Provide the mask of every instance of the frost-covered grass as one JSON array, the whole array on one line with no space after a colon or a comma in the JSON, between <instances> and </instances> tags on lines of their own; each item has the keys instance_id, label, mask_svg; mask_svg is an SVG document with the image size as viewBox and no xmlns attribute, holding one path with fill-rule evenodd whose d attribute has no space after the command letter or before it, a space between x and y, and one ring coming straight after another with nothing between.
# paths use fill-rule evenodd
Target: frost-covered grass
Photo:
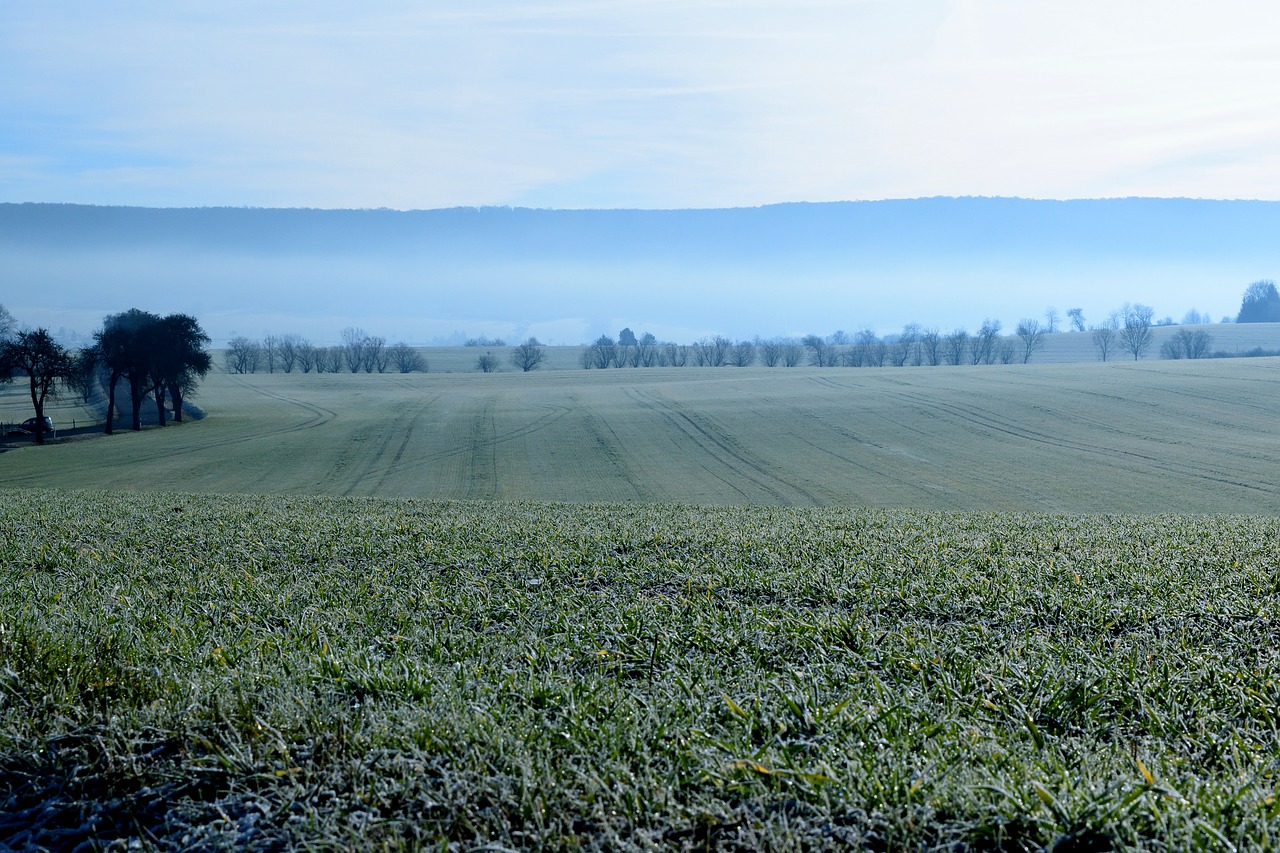
<instances>
[{"instance_id":1,"label":"frost-covered grass","mask_svg":"<svg viewBox=\"0 0 1280 853\"><path fill-rule=\"evenodd\" d=\"M1041 850L1269 848L1280 829L1277 520L1245 517L1091 517L791 509L135 495L23 490L0 492L0 844L57 848L134 838L157 848L359 847L721 849L818 847Z\"/></svg>"}]
</instances>

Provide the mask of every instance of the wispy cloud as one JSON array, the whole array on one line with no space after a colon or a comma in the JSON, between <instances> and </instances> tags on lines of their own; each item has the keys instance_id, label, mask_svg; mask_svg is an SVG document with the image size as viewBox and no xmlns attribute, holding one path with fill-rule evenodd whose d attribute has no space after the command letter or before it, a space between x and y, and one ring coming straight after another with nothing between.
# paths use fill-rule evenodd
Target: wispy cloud
<instances>
[{"instance_id":1,"label":"wispy cloud","mask_svg":"<svg viewBox=\"0 0 1280 853\"><path fill-rule=\"evenodd\" d=\"M466 4L328 3L282 6L240 3L5 4L0 15L0 199L119 203L431 207L464 204L681 207L944 194L996 194L1068 197L1142 194L1280 198L1280 100L1277 8L1260 0L1113 3L1091 0L1022 3L967 0L744 0L630 0L579 2L479 0Z\"/></svg>"}]
</instances>

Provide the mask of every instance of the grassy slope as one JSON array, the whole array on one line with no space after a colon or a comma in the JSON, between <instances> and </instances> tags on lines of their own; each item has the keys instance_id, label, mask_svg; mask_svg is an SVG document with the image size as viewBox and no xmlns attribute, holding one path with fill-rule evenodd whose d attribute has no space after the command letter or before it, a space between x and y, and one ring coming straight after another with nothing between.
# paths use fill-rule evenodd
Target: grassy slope
<instances>
[{"instance_id":1,"label":"grassy slope","mask_svg":"<svg viewBox=\"0 0 1280 853\"><path fill-rule=\"evenodd\" d=\"M0 491L0 844L58 847L132 837L160 846L260 848L398 845L635 849L848 847L875 849L1190 849L1269 848L1280 829L1278 718L1276 523L1265 519L928 514L899 511L584 506Z\"/></svg>"},{"instance_id":2,"label":"grassy slope","mask_svg":"<svg viewBox=\"0 0 1280 853\"><path fill-rule=\"evenodd\" d=\"M649 501L712 504L859 505L940 509L1093 512L1280 512L1280 444L1273 418L1280 405L1280 362L1270 358L1189 362L1158 361L905 369L658 369L494 374L209 376L197 401L211 414L196 424L0 453L0 485L371 496L574 501Z\"/></svg>"}]
</instances>

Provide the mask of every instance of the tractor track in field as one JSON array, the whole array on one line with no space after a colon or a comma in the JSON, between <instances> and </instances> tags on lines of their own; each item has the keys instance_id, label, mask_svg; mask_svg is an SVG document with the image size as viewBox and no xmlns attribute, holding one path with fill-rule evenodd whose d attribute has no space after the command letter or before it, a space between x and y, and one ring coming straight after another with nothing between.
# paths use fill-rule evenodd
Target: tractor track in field
<instances>
[{"instance_id":1,"label":"tractor track in field","mask_svg":"<svg viewBox=\"0 0 1280 853\"><path fill-rule=\"evenodd\" d=\"M977 432L997 436L1009 436L1033 443L1071 451L1111 461L1116 460L1134 462L1141 467L1157 470L1176 476L1195 479L1247 490L1274 497L1277 490L1241 480L1222 468L1206 468L1172 463L1159 455L1065 437L1008 421L996 413L970 405L946 402L939 397L908 391L904 388L896 388L892 391L900 400L914 404L922 414L940 415ZM1046 417L1060 421L1069 418L1113 437L1150 442L1152 436L1123 430L1113 424L1080 415L1039 406L1034 408ZM827 377L814 377L813 382L846 391L854 391L855 387ZM1112 399L1122 402L1131 402L1126 398L1108 395ZM1203 399L1214 402L1212 397L1203 394Z\"/></svg>"},{"instance_id":2,"label":"tractor track in field","mask_svg":"<svg viewBox=\"0 0 1280 853\"><path fill-rule=\"evenodd\" d=\"M294 425L258 433L248 438L302 431L321 426L337 418L339 414L333 410L311 403L281 394L268 391L241 378L239 381L242 386L265 397L292 405L303 409L313 415L310 419Z\"/></svg>"},{"instance_id":3,"label":"tractor track in field","mask_svg":"<svg viewBox=\"0 0 1280 853\"><path fill-rule=\"evenodd\" d=\"M887 471L886 466L870 464L866 461L840 451L840 443L827 444L816 438L809 438L793 430L788 437L811 448L816 452L835 459L872 478L898 477L899 484L933 500L940 498L939 486L914 479L901 479L900 472ZM814 411L792 407L790 411L793 416L856 446L870 449L887 461L891 459L906 459L931 469L937 469L935 461L920 457L903 450L872 441L844 425ZM931 438L928 434L906 423L895 422L893 426L901 432L911 432L926 438ZM950 504L955 505L955 501L947 500ZM767 397L766 402L775 402Z\"/></svg>"},{"instance_id":4,"label":"tractor track in field","mask_svg":"<svg viewBox=\"0 0 1280 853\"><path fill-rule=\"evenodd\" d=\"M1221 467L1208 467L1176 464L1155 453L1145 453L1096 442L1088 442L1010 422L994 412L974 406L946 401L939 397L895 387L892 392L898 400L913 402L924 415L933 412L977 433L1017 438L1023 441L1075 452L1109 461L1127 461L1172 475L1239 488L1274 498L1276 489L1246 482ZM1126 431L1106 421L1089 418L1074 410L1064 411L1038 406L1037 410L1049 419L1061 420L1069 418L1101 433L1132 441L1150 441L1148 435ZM844 391L855 391L854 387L827 377L815 377L813 382ZM1081 391L1087 396L1103 396L1120 403L1134 402L1127 398L1103 392ZM1197 398L1209 402L1217 402L1217 398L1199 393Z\"/></svg>"},{"instance_id":5,"label":"tractor track in field","mask_svg":"<svg viewBox=\"0 0 1280 853\"><path fill-rule=\"evenodd\" d=\"M792 495L798 495L811 504L820 505L826 502L806 489L779 476L775 470L749 452L726 431L717 429L704 414L691 413L678 403L659 393L632 388L625 391L628 396L657 414L690 439L710 457L734 475L753 484L761 491L783 504L793 504ZM752 497L730 478L699 461L698 465L711 476L725 484L746 499Z\"/></svg>"},{"instance_id":6,"label":"tractor track in field","mask_svg":"<svg viewBox=\"0 0 1280 853\"><path fill-rule=\"evenodd\" d=\"M387 429L378 448L369 458L363 473L354 478L342 494L346 496L352 495L360 487L374 477L378 478L369 493L378 495L396 471L423 418L441 396L438 393L420 402L408 423L403 429ZM384 462L390 448L398 435L400 441L390 459Z\"/></svg>"},{"instance_id":7,"label":"tractor track in field","mask_svg":"<svg viewBox=\"0 0 1280 853\"><path fill-rule=\"evenodd\" d=\"M444 448L417 455L408 455L413 435L422 429L421 422L431 405L438 402L443 395L437 393L415 415L402 441L390 460L380 469L381 477L374 489L375 494L396 474L404 474L425 470L434 464L461 457L465 460L453 491L469 497L476 497L475 476L464 473L480 460L488 460L479 464L489 469L483 479L492 484L497 484L497 456L495 451L498 446L538 433L552 426L570 413L571 407L541 404L544 413L533 420L503 431L498 430L499 418L496 398L484 398L480 406L469 414L469 424L465 433L465 440ZM385 448L391 446L389 437L375 458L385 455Z\"/></svg>"},{"instance_id":8,"label":"tractor track in field","mask_svg":"<svg viewBox=\"0 0 1280 853\"><path fill-rule=\"evenodd\" d=\"M643 479L637 476L627 460L625 450L625 444L606 420L584 405L582 411L584 429L589 433L593 441L612 469L618 472L623 480L636 492L636 496L642 500L653 500L653 494Z\"/></svg>"},{"instance_id":9,"label":"tractor track in field","mask_svg":"<svg viewBox=\"0 0 1280 853\"><path fill-rule=\"evenodd\" d=\"M1026 427L1019 427L1003 421L995 414L975 407L949 403L918 395L903 395L938 412L946 414L953 421L996 436L1008 436L1032 443L1076 452L1109 460L1137 461L1142 467L1175 475L1243 489L1274 497L1277 490L1233 478L1228 472L1201 468L1171 463L1158 455L1096 444L1052 434Z\"/></svg>"},{"instance_id":10,"label":"tractor track in field","mask_svg":"<svg viewBox=\"0 0 1280 853\"><path fill-rule=\"evenodd\" d=\"M288 404L301 409L309 414L308 418L295 424L267 429L250 434L230 438L201 441L199 447L203 449L259 442L263 437L280 436L306 431L324 426L338 418L338 413L333 410L289 396L268 391L247 381L237 377L239 384L246 389L269 399ZM185 449L175 451L173 455L179 455L189 452Z\"/></svg>"}]
</instances>

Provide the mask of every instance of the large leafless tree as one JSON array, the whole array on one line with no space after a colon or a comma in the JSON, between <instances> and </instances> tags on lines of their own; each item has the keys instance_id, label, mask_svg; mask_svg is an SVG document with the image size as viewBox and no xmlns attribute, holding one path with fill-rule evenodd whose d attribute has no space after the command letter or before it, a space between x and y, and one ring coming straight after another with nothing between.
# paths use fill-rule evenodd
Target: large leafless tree
<instances>
[{"instance_id":1,"label":"large leafless tree","mask_svg":"<svg viewBox=\"0 0 1280 853\"><path fill-rule=\"evenodd\" d=\"M1040 325L1038 320L1030 318L1021 319L1015 329L1016 334L1021 341L1021 354L1022 363L1027 364L1036 352L1042 349L1045 344L1045 336L1048 330Z\"/></svg>"},{"instance_id":2,"label":"large leafless tree","mask_svg":"<svg viewBox=\"0 0 1280 853\"><path fill-rule=\"evenodd\" d=\"M35 435L37 444L45 444L45 401L57 394L58 385L66 381L71 371L71 354L55 341L46 329L41 328L34 331L21 331L0 342L0 376L8 378L17 373L26 375L35 417Z\"/></svg>"},{"instance_id":3,"label":"large leafless tree","mask_svg":"<svg viewBox=\"0 0 1280 853\"><path fill-rule=\"evenodd\" d=\"M427 372L427 362L418 349L402 341L398 341L387 348L387 354L391 365L398 373L405 374L415 372Z\"/></svg>"},{"instance_id":4,"label":"large leafless tree","mask_svg":"<svg viewBox=\"0 0 1280 853\"><path fill-rule=\"evenodd\" d=\"M545 349L536 337L531 336L523 343L513 348L510 357L512 364L523 372L529 372L538 368L543 362L546 356Z\"/></svg>"},{"instance_id":5,"label":"large leafless tree","mask_svg":"<svg viewBox=\"0 0 1280 853\"><path fill-rule=\"evenodd\" d=\"M962 328L951 331L945 336L943 350L946 360L950 365L957 366L964 362L969 340L968 331Z\"/></svg>"},{"instance_id":6,"label":"large leafless tree","mask_svg":"<svg viewBox=\"0 0 1280 853\"><path fill-rule=\"evenodd\" d=\"M1148 306L1139 304L1125 307L1123 313L1123 326L1119 329L1118 340L1122 348L1133 356L1135 361L1141 358L1151 344L1153 337L1153 325L1154 309Z\"/></svg>"}]
</instances>

